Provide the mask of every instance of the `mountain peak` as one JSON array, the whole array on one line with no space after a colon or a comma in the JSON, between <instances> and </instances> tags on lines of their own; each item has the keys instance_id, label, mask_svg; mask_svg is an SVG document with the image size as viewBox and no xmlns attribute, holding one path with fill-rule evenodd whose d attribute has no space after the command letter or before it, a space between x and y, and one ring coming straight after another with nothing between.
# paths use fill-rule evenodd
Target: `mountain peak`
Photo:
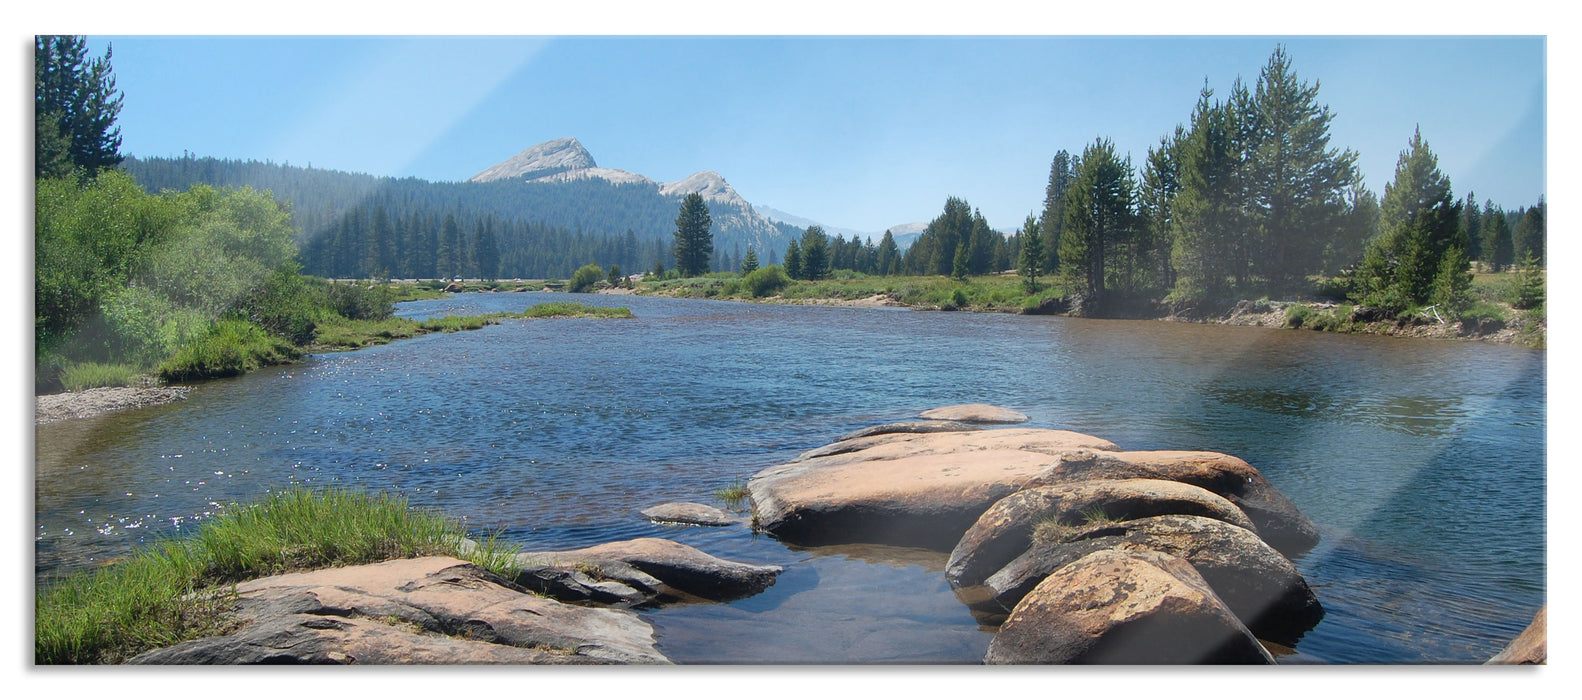
<instances>
[{"instance_id":1,"label":"mountain peak","mask_svg":"<svg viewBox=\"0 0 1582 700\"><path fill-rule=\"evenodd\" d=\"M660 184L660 193L667 196L677 196L698 193L706 200L725 203L744 207L749 205L719 173L706 170L697 172L681 180Z\"/></svg>"},{"instance_id":2,"label":"mountain peak","mask_svg":"<svg viewBox=\"0 0 1582 700\"><path fill-rule=\"evenodd\" d=\"M518 178L526 180L545 178L576 170L596 168L597 164L591 155L576 138L567 137L546 141L524 150L509 159L487 169L470 178L470 182L486 182L495 180Z\"/></svg>"}]
</instances>

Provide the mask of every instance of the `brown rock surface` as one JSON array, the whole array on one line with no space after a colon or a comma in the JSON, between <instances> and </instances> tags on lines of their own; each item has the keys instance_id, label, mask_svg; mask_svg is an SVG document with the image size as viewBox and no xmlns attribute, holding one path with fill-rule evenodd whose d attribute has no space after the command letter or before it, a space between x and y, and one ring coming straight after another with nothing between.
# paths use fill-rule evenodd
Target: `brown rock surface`
<instances>
[{"instance_id":1,"label":"brown rock surface","mask_svg":"<svg viewBox=\"0 0 1582 700\"><path fill-rule=\"evenodd\" d=\"M847 433L835 438L836 443L869 436L901 433L924 433L969 431L983 429L980 425L959 421L933 420L897 422L872 426Z\"/></svg>"},{"instance_id":2,"label":"brown rock surface","mask_svg":"<svg viewBox=\"0 0 1582 700\"><path fill-rule=\"evenodd\" d=\"M1006 609L1014 606L1050 574L1094 552L1108 550L1151 550L1188 560L1224 602L1259 638L1290 646L1322 619L1324 611L1295 565L1249 530L1212 518L1178 514L1153 517L1076 529L1058 541L1037 543L986 580L987 593Z\"/></svg>"},{"instance_id":3,"label":"brown rock surface","mask_svg":"<svg viewBox=\"0 0 1582 700\"><path fill-rule=\"evenodd\" d=\"M1217 519L1251 530L1255 530L1246 515L1225 499L1203 488L1179 482L1154 479L1123 479L1117 480L1086 481L1030 488L1005 497L983 513L957 544L947 566L947 577L954 587L976 586L1031 547L1033 531L1040 521L1052 519L1073 526L1086 525L1094 516L1117 521L1169 514L1191 514Z\"/></svg>"},{"instance_id":4,"label":"brown rock surface","mask_svg":"<svg viewBox=\"0 0 1582 700\"><path fill-rule=\"evenodd\" d=\"M1487 662L1488 664L1505 665L1547 665L1547 606L1543 606L1535 615L1529 626L1503 650Z\"/></svg>"},{"instance_id":5,"label":"brown rock surface","mask_svg":"<svg viewBox=\"0 0 1582 700\"><path fill-rule=\"evenodd\" d=\"M1103 551L1090 554L1051 574L1016 606L990 645L984 662L993 664L1270 664L1272 657L1226 607L1187 561L1151 551Z\"/></svg>"},{"instance_id":6,"label":"brown rock surface","mask_svg":"<svg viewBox=\"0 0 1582 700\"><path fill-rule=\"evenodd\" d=\"M518 554L519 560L530 569L545 567L583 572L596 578L616 581L646 594L655 602L675 598L667 589L705 600L725 600L754 595L772 586L782 567L752 565L718 558L687 545L660 538L641 538L574 550Z\"/></svg>"},{"instance_id":7,"label":"brown rock surface","mask_svg":"<svg viewBox=\"0 0 1582 700\"><path fill-rule=\"evenodd\" d=\"M136 656L131 664L350 663L363 664L629 663L644 664L669 663L654 645L652 627L631 612L574 606L522 592L473 564L448 557L431 557L267 577L237 585L237 610L249 623L235 634L191 641Z\"/></svg>"},{"instance_id":8,"label":"brown rock surface","mask_svg":"<svg viewBox=\"0 0 1582 700\"><path fill-rule=\"evenodd\" d=\"M957 421L969 423L1010 424L1027 422L1028 417L1020 412L987 404L976 403L947 406L928 410L921 413L920 418L934 420Z\"/></svg>"},{"instance_id":9,"label":"brown rock surface","mask_svg":"<svg viewBox=\"0 0 1582 700\"><path fill-rule=\"evenodd\" d=\"M1142 478L1171 480L1198 486L1222 496L1246 513L1263 539L1287 556L1295 556L1308 550L1318 542L1317 527L1304 515L1257 470L1241 459L1220 453L1196 451L1096 451L1089 449L1075 451L1061 456L1049 469L1031 482L1035 485L1057 484L1084 480Z\"/></svg>"},{"instance_id":10,"label":"brown rock surface","mask_svg":"<svg viewBox=\"0 0 1582 700\"><path fill-rule=\"evenodd\" d=\"M929 547L946 552L991 504L1019 489L1048 466L1052 457L1076 449L1112 449L1115 445L1102 439L1068 431L1033 429L999 429L967 432L877 435L839 443L853 447L849 451L807 457L758 472L748 482L758 526L783 540L799 544L829 544L857 542Z\"/></svg>"}]
</instances>

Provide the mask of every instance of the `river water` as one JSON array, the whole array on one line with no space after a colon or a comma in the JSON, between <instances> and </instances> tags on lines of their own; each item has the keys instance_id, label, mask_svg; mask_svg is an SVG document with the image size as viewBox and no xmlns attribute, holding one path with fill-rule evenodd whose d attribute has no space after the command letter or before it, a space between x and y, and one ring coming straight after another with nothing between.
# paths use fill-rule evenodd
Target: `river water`
<instances>
[{"instance_id":1,"label":"river water","mask_svg":"<svg viewBox=\"0 0 1582 700\"><path fill-rule=\"evenodd\" d=\"M667 536L725 558L787 568L766 593L729 604L683 606L647 612L663 652L682 663L979 663L991 638L943 582L945 554L889 547L794 548L739 527L718 529L649 524L636 511L671 499L711 502L713 491L859 427L909 418L938 405L985 401L1023 411L1035 425L1103 436L1126 449L1202 449L1235 454L1256 466L1322 529L1323 543L1296 561L1328 613L1283 663L1481 663L1522 630L1546 598L1545 352L1489 344L1170 323L754 304L675 299L530 293L474 294L400 305L407 318L510 310L554 299L632 308L635 320L512 320L477 331L433 335L201 385L182 403L36 427L35 565L37 579L121 557L139 542L188 531L224 507L294 484L394 491L534 550L573 548L638 536Z\"/></svg>"}]
</instances>

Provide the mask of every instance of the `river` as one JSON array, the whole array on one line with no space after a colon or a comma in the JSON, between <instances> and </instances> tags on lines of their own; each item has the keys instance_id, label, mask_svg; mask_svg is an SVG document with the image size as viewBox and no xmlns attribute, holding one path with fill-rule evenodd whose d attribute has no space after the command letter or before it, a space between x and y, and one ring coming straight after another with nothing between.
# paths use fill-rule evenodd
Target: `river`
<instances>
[{"instance_id":1,"label":"river","mask_svg":"<svg viewBox=\"0 0 1582 700\"><path fill-rule=\"evenodd\" d=\"M764 594L727 604L682 606L643 613L656 626L661 651L682 663L978 663L991 638L943 582L944 553L882 547L794 548L740 528L717 529L649 524L636 511L669 500L711 501L711 492L849 431L950 403L986 402L1023 411L1033 426L1075 430L1111 440L1125 449L1202 449L1236 454L1257 467L1322 529L1322 544L1296 561L1328 613L1283 663L1479 663L1500 650L1546 601L1545 352L1498 345L1175 323L736 303L679 299L531 293L475 294L401 304L397 314L413 318L510 310L555 299L632 308L636 319L510 320L478 331L436 334L200 385L186 402L35 428L35 575L39 579L120 557L137 543L190 530L224 506L294 484L392 490L533 550L572 548L637 536L667 536L725 558L787 567Z\"/></svg>"}]
</instances>

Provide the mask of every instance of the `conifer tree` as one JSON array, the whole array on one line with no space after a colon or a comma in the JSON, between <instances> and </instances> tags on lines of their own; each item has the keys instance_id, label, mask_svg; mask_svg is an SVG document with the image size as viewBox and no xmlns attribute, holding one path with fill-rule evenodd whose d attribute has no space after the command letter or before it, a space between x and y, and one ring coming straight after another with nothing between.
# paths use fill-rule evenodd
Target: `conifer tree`
<instances>
[{"instance_id":1,"label":"conifer tree","mask_svg":"<svg viewBox=\"0 0 1582 700\"><path fill-rule=\"evenodd\" d=\"M697 276L708 272L713 250L710 211L699 193L691 193L684 198L678 215L674 237L674 252L676 268L683 277Z\"/></svg>"},{"instance_id":2,"label":"conifer tree","mask_svg":"<svg viewBox=\"0 0 1582 700\"><path fill-rule=\"evenodd\" d=\"M1233 251L1244 213L1239 170L1241 155L1235 116L1225 104L1210 101L1213 91L1204 84L1184 141L1179 141L1179 190L1172 204L1172 243L1171 260L1176 278L1171 297L1184 300L1199 300L1221 296L1226 291L1228 278L1236 275Z\"/></svg>"},{"instance_id":3,"label":"conifer tree","mask_svg":"<svg viewBox=\"0 0 1582 700\"><path fill-rule=\"evenodd\" d=\"M793 239L789 242L784 259L784 268L788 276L792 279L803 279L802 264L802 257L799 243L797 239Z\"/></svg>"},{"instance_id":4,"label":"conifer tree","mask_svg":"<svg viewBox=\"0 0 1582 700\"><path fill-rule=\"evenodd\" d=\"M1450 181L1438 169L1437 160L1418 129L1398 160L1394 181L1387 186L1380 207L1380 233L1369 245L1354 279L1355 296L1360 303L1400 311L1415 305L1458 301L1464 271L1466 242L1459 221L1461 205L1452 195Z\"/></svg>"},{"instance_id":5,"label":"conifer tree","mask_svg":"<svg viewBox=\"0 0 1582 700\"><path fill-rule=\"evenodd\" d=\"M115 124L124 98L117 88L111 65L112 50L108 46L103 58L87 59L85 38L81 36L35 36L35 173L37 177L58 176L80 167L90 176L102 169L117 167L122 162L120 129Z\"/></svg>"},{"instance_id":6,"label":"conifer tree","mask_svg":"<svg viewBox=\"0 0 1582 700\"><path fill-rule=\"evenodd\" d=\"M1045 272L1054 273L1059 271L1059 255L1057 250L1064 224L1065 198L1077 165L1068 151L1062 149L1057 152L1052 161L1040 224L1041 235L1049 242L1045 264Z\"/></svg>"},{"instance_id":7,"label":"conifer tree","mask_svg":"<svg viewBox=\"0 0 1582 700\"><path fill-rule=\"evenodd\" d=\"M1122 244L1129 239L1135 220L1135 183L1130 158L1123 160L1116 155L1112 140L1101 138L1084 149L1076 174L1066 194L1066 207L1062 237L1059 245L1063 276L1066 280L1068 290L1086 294L1092 303L1102 303L1106 294L1106 268L1112 254L1111 248Z\"/></svg>"},{"instance_id":8,"label":"conifer tree","mask_svg":"<svg viewBox=\"0 0 1582 700\"><path fill-rule=\"evenodd\" d=\"M887 276L897 274L899 270L900 256L892 231L887 229L878 246L876 256L876 273L882 276Z\"/></svg>"},{"instance_id":9,"label":"conifer tree","mask_svg":"<svg viewBox=\"0 0 1582 700\"><path fill-rule=\"evenodd\" d=\"M822 279L827 273L829 268L828 241L823 229L817 225L811 225L805 231L801 240L801 262L800 267L802 279L811 280Z\"/></svg>"},{"instance_id":10,"label":"conifer tree","mask_svg":"<svg viewBox=\"0 0 1582 700\"><path fill-rule=\"evenodd\" d=\"M1019 274L1022 278L1024 291L1028 294L1034 294L1039 290L1038 277L1044 267L1044 256L1039 222L1031 213L1025 221L1020 236L1020 247L1018 263Z\"/></svg>"},{"instance_id":11,"label":"conifer tree","mask_svg":"<svg viewBox=\"0 0 1582 700\"><path fill-rule=\"evenodd\" d=\"M1545 250L1545 204L1541 197L1537 205L1526 210L1512 235L1513 260L1522 262L1523 267L1527 266L1530 260L1532 264L1543 265Z\"/></svg>"}]
</instances>

